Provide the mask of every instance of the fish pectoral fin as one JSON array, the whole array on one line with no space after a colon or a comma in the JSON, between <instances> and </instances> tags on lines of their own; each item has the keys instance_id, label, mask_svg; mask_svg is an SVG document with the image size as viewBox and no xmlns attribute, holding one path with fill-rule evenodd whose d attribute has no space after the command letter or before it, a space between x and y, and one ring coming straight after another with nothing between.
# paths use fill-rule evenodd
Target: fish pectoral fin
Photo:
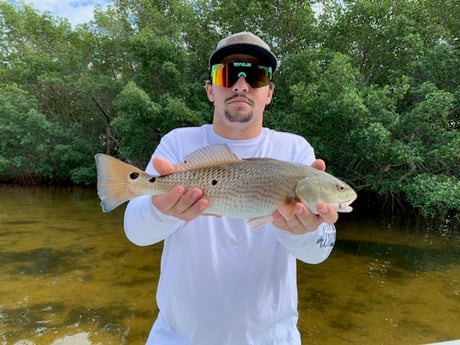
<instances>
[{"instance_id":1,"label":"fish pectoral fin","mask_svg":"<svg viewBox=\"0 0 460 345\"><path fill-rule=\"evenodd\" d=\"M271 215L267 215L259 217L249 219L248 222L252 230L254 230L262 226L273 222L273 215L269 214Z\"/></svg>"},{"instance_id":2,"label":"fish pectoral fin","mask_svg":"<svg viewBox=\"0 0 460 345\"><path fill-rule=\"evenodd\" d=\"M204 216L209 216L220 217L223 215L212 213L203 213Z\"/></svg>"}]
</instances>

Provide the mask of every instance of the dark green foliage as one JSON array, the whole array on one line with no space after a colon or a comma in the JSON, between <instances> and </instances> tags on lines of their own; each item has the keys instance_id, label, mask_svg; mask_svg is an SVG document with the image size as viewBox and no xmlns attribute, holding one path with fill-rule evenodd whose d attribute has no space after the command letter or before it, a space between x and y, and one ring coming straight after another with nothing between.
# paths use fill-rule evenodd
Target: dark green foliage
<instances>
[{"instance_id":1,"label":"dark green foliage","mask_svg":"<svg viewBox=\"0 0 460 345\"><path fill-rule=\"evenodd\" d=\"M111 124L118 136L118 150L122 158L128 160L133 164L144 167L149 160L152 153L153 148L157 146L162 136L179 125L186 126L195 126L204 123L195 112L191 110L179 99L173 98L165 93L158 103L154 103L147 93L130 81L114 102L115 109L119 115L113 120Z\"/></svg>"},{"instance_id":2,"label":"dark green foliage","mask_svg":"<svg viewBox=\"0 0 460 345\"><path fill-rule=\"evenodd\" d=\"M330 172L347 180L358 190L374 193L378 201L403 204L410 203L426 215L460 215L460 109L459 9L458 1L370 1L320 1L322 13L314 13L311 2L298 0L237 2L226 0L172 1L116 0L106 11L97 10L94 21L73 29L67 21L40 14L23 3L11 4L0 1L0 181L11 181L91 184L95 182L94 152L106 152L143 167L163 135L175 127L200 125L211 120L212 109L203 90L208 71L207 60L218 39L229 33L248 30L259 35L271 45L281 64L275 76L275 97L265 115L265 125L304 136L312 143L318 156L326 160Z\"/></svg>"},{"instance_id":3,"label":"dark green foliage","mask_svg":"<svg viewBox=\"0 0 460 345\"><path fill-rule=\"evenodd\" d=\"M75 123L64 125L55 120L50 120L37 110L37 102L35 97L12 84L7 86L0 86L0 180L5 181L13 180L29 184L40 182L66 183L71 182L86 184L94 180L95 176L92 159L92 153L96 148L79 125Z\"/></svg>"}]
</instances>

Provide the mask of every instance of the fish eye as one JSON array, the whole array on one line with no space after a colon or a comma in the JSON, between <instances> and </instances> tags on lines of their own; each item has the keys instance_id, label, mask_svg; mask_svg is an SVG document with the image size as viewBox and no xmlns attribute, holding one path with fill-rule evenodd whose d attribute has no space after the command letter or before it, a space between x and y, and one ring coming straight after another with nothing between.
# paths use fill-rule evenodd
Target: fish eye
<instances>
[{"instance_id":1,"label":"fish eye","mask_svg":"<svg viewBox=\"0 0 460 345\"><path fill-rule=\"evenodd\" d=\"M343 185L341 185L337 184L336 186L338 191L344 191L345 189Z\"/></svg>"},{"instance_id":2,"label":"fish eye","mask_svg":"<svg viewBox=\"0 0 460 345\"><path fill-rule=\"evenodd\" d=\"M135 172L133 172L129 175L130 179L134 180L138 178L139 176L139 174Z\"/></svg>"}]
</instances>

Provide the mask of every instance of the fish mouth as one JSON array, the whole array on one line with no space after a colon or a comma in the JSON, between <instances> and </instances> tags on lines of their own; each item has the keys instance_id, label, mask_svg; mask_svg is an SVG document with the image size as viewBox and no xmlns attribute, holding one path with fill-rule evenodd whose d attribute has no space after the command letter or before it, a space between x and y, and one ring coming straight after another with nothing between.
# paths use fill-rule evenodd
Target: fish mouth
<instances>
[{"instance_id":1,"label":"fish mouth","mask_svg":"<svg viewBox=\"0 0 460 345\"><path fill-rule=\"evenodd\" d=\"M347 201L338 203L334 205L336 207L334 207L337 212L348 213L352 211L353 209L353 207L349 205L355 200L349 200Z\"/></svg>"}]
</instances>

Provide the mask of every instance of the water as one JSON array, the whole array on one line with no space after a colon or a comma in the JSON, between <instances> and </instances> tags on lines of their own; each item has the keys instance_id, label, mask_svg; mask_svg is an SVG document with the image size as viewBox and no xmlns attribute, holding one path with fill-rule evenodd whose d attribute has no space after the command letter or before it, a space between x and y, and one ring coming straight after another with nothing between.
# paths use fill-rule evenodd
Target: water
<instances>
[{"instance_id":1,"label":"water","mask_svg":"<svg viewBox=\"0 0 460 345\"><path fill-rule=\"evenodd\" d=\"M154 295L159 272L161 244L147 247L136 247L124 237L122 225L122 208L108 214L102 214L94 189L53 189L0 186L0 344L28 345L37 344L68 345L127 344L140 345L144 343L157 312ZM460 227L452 222L443 224L431 223L412 217L388 221L353 214L343 216L338 225L338 242L330 258L320 265L299 264L298 274L300 319L299 326L304 344L421 344L460 338Z\"/></svg>"}]
</instances>

